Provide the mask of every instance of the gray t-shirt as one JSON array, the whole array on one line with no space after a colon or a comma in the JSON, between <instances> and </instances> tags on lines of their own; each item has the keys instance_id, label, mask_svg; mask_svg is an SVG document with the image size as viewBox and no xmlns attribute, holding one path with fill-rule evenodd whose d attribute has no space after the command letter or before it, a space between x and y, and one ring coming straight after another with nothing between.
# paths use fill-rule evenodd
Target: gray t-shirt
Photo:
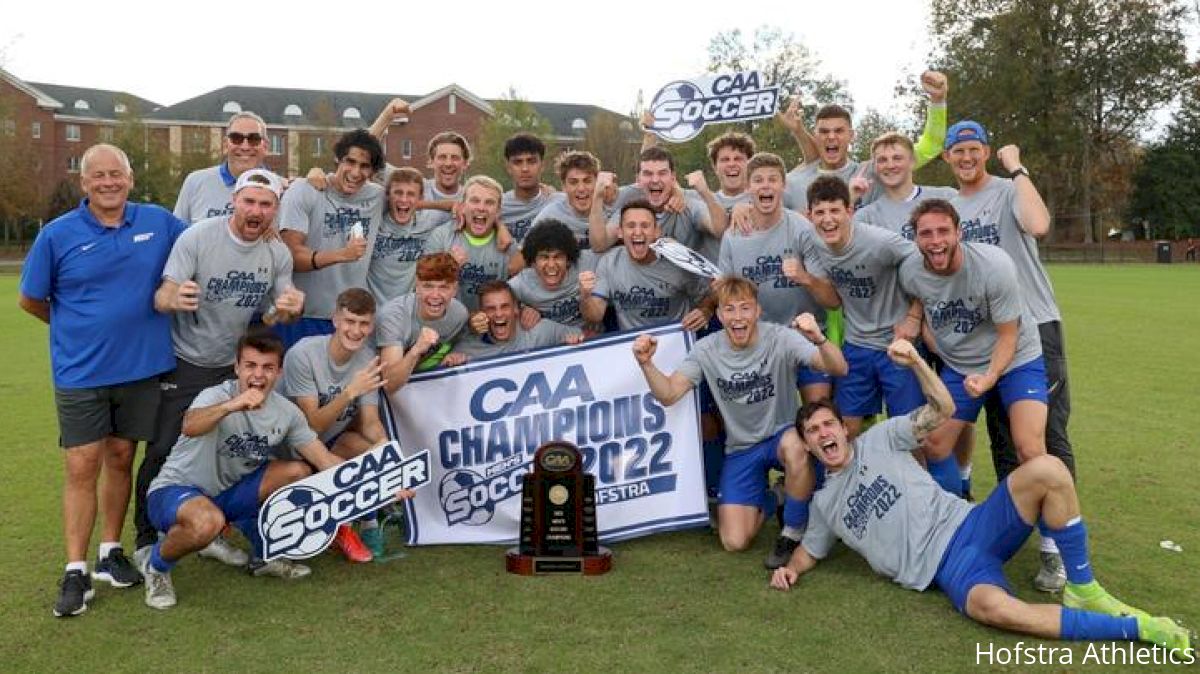
<instances>
[{"instance_id":1,"label":"gray t-shirt","mask_svg":"<svg viewBox=\"0 0 1200 674\"><path fill-rule=\"evenodd\" d=\"M437 186L436 180L426 178L424 184L424 188L422 197L423 201L462 201L463 191L460 185L454 193L443 193ZM427 209L431 212L429 216L434 226L453 222L454 218L452 211L437 209Z\"/></svg>"},{"instance_id":2,"label":"gray t-shirt","mask_svg":"<svg viewBox=\"0 0 1200 674\"><path fill-rule=\"evenodd\" d=\"M632 260L623 246L604 253L596 270L597 279L593 295L603 298L613 307L622 331L680 321L687 312L699 303L707 288L706 280L688 272L657 256L652 262L642 264Z\"/></svg>"},{"instance_id":3,"label":"gray t-shirt","mask_svg":"<svg viewBox=\"0 0 1200 674\"><path fill-rule=\"evenodd\" d=\"M951 202L959 213L963 240L998 245L1013 260L1024 298L1036 324L1062 320L1048 276L1039 259L1036 238L1021 229L1016 216L1017 193L1013 180L991 176L981 190L969 196L958 195Z\"/></svg>"},{"instance_id":4,"label":"gray t-shirt","mask_svg":"<svg viewBox=\"0 0 1200 674\"><path fill-rule=\"evenodd\" d=\"M803 213L808 210L807 193L809 186L821 175L833 175L839 177L848 185L861 167L861 163L850 158L842 167L831 171L820 168L818 161L810 162L794 169L786 175L783 202L785 207ZM860 198L860 204L865 205L872 203L883 193L872 162L863 176L871 181L871 189Z\"/></svg>"},{"instance_id":5,"label":"gray t-shirt","mask_svg":"<svg viewBox=\"0 0 1200 674\"><path fill-rule=\"evenodd\" d=\"M699 340L677 369L697 387L702 380L707 380L721 414L726 432L726 453L744 450L776 433L781 428L792 423L799 408L799 399L795 385L795 371L799 365L812 365L819 357L819 350L794 330L760 320L757 325L758 334L755 343L744 349L734 349L724 329Z\"/></svg>"},{"instance_id":6,"label":"gray t-shirt","mask_svg":"<svg viewBox=\"0 0 1200 674\"><path fill-rule=\"evenodd\" d=\"M317 439L301 410L279 393L272 391L259 408L227 414L206 434L195 437L180 435L159 474L149 486L149 493L168 485L199 487L208 497L215 497L253 472L272 458L292 458L297 451ZM237 380L230 380L199 392L189 409L210 407L236 398L239 394Z\"/></svg>"},{"instance_id":7,"label":"gray t-shirt","mask_svg":"<svg viewBox=\"0 0 1200 674\"><path fill-rule=\"evenodd\" d=\"M255 311L268 302L280 291L292 286L293 259L286 246L278 240L247 243L236 239L230 229L230 215L201 220L187 229L180 235L171 251L163 271L163 278L182 284L190 279L200 286L199 306L196 312L175 312L172 317L172 341L176 355L191 364L203 367L222 367L235 363L237 339L244 333Z\"/></svg>"},{"instance_id":8,"label":"gray t-shirt","mask_svg":"<svg viewBox=\"0 0 1200 674\"><path fill-rule=\"evenodd\" d=\"M578 277L580 271L594 271L597 263L597 257L590 251L582 251L578 263L569 267L563 280L555 289L547 289L542 283L535 270L529 266L507 281L517 299L521 304L536 309L542 317L575 328L582 328L585 322L580 311L580 293Z\"/></svg>"},{"instance_id":9,"label":"gray t-shirt","mask_svg":"<svg viewBox=\"0 0 1200 674\"><path fill-rule=\"evenodd\" d=\"M189 172L182 185L174 209L174 215L185 222L193 223L210 218L231 214L233 210L232 204L234 183L227 183L221 171L221 165Z\"/></svg>"},{"instance_id":10,"label":"gray t-shirt","mask_svg":"<svg viewBox=\"0 0 1200 674\"><path fill-rule=\"evenodd\" d=\"M320 192L305 181L295 181L283 195L278 220L281 230L293 230L306 235L306 245L314 251L341 249L347 245L354 224L362 223L368 252L356 261L332 264L315 271L296 272L295 283L306 295L304 317L331 320L335 309L336 297L349 288L366 286L368 272L385 202L382 187L373 183L367 182L354 195L346 195L333 188L331 175L327 177L330 187Z\"/></svg>"},{"instance_id":11,"label":"gray t-shirt","mask_svg":"<svg viewBox=\"0 0 1200 674\"><path fill-rule=\"evenodd\" d=\"M371 255L371 259L368 269L367 287L380 305L400 295L412 292L415 281L416 261L424 254L428 240L437 227L435 215L437 211L423 210L416 211L407 225L400 225L393 220L389 211L385 209Z\"/></svg>"},{"instance_id":12,"label":"gray t-shirt","mask_svg":"<svg viewBox=\"0 0 1200 674\"><path fill-rule=\"evenodd\" d=\"M545 193L539 190L533 199L526 201L519 198L514 191L510 190L502 195L500 218L509 231L518 247L522 244L535 219L541 211L550 201L553 195Z\"/></svg>"},{"instance_id":13,"label":"gray t-shirt","mask_svg":"<svg viewBox=\"0 0 1200 674\"><path fill-rule=\"evenodd\" d=\"M909 414L892 418L867 430L853 442L854 454L848 466L827 476L824 486L813 494L808 528L801 543L814 559L825 559L837 538L865 558L874 571L909 589L923 590L932 582L945 551L957 530L972 509L970 503L943 491L911 455L918 445L912 433L912 420Z\"/></svg>"},{"instance_id":14,"label":"gray t-shirt","mask_svg":"<svg viewBox=\"0 0 1200 674\"><path fill-rule=\"evenodd\" d=\"M926 320L934 336L939 355L960 374L981 374L986 371L997 340L996 324L1019 320L1018 343L1009 369L1028 363L1042 354L1037 328L1024 305L1012 261L999 247L975 243L962 243L960 248L963 259L961 268L949 277L928 272L920 255L909 256L901 265L899 279L903 292L922 301Z\"/></svg>"},{"instance_id":15,"label":"gray t-shirt","mask_svg":"<svg viewBox=\"0 0 1200 674\"><path fill-rule=\"evenodd\" d=\"M455 345L454 351L465 354L474 360L505 354L519 353L536 349L562 345L568 337L579 335L580 331L550 320L542 319L529 330L524 330L517 322L512 338L504 342L499 342L492 339L490 334L466 336Z\"/></svg>"},{"instance_id":16,"label":"gray t-shirt","mask_svg":"<svg viewBox=\"0 0 1200 674\"><path fill-rule=\"evenodd\" d=\"M782 267L784 259L799 258L810 272L818 273L816 255L818 238L810 222L796 213L783 209L781 220L767 230L756 230L747 235L731 230L722 238L720 253L716 262L724 275L744 277L758 285L758 302L762 309L762 321L788 326L799 313L810 312L824 325L825 311L807 290L784 275Z\"/></svg>"},{"instance_id":17,"label":"gray t-shirt","mask_svg":"<svg viewBox=\"0 0 1200 674\"><path fill-rule=\"evenodd\" d=\"M430 236L426 245L426 253L449 252L455 245L467 253L467 261L461 266L457 298L471 312L478 311L480 301L478 290L486 283L498 280L507 280L509 276L509 263L512 257L517 254L517 246L511 245L506 252L497 248L495 236L485 244L476 246L470 243L462 231L457 231L454 225L448 223L437 228Z\"/></svg>"},{"instance_id":18,"label":"gray t-shirt","mask_svg":"<svg viewBox=\"0 0 1200 674\"><path fill-rule=\"evenodd\" d=\"M548 197L547 201L532 221L528 231L535 227L545 220L558 220L568 227L575 236L581 250L590 250L589 217L587 213L581 214L574 210L569 201L567 194L560 192Z\"/></svg>"},{"instance_id":19,"label":"gray t-shirt","mask_svg":"<svg viewBox=\"0 0 1200 674\"><path fill-rule=\"evenodd\" d=\"M914 245L894 232L875 226L851 223L851 241L837 254L817 236L816 254L822 275L834 284L842 301L846 342L865 348L885 350L894 338L893 326L905 317L909 302L899 288L897 277L900 264L911 255L919 256Z\"/></svg>"},{"instance_id":20,"label":"gray t-shirt","mask_svg":"<svg viewBox=\"0 0 1200 674\"><path fill-rule=\"evenodd\" d=\"M420 318L415 293L410 293L398 297L383 305L377 314L376 341L377 347L400 346L407 352L416 342L422 327L428 327L436 331L442 343L454 343L459 337L467 323L469 315L465 307L456 299L452 298L442 318L432 321L425 321Z\"/></svg>"},{"instance_id":21,"label":"gray t-shirt","mask_svg":"<svg viewBox=\"0 0 1200 674\"><path fill-rule=\"evenodd\" d=\"M957 194L955 188L935 186L915 186L912 194L902 200L893 200L884 191L879 198L869 204L858 209L854 215L854 222L881 227L899 234L909 241L914 239L913 229L909 224L909 218L913 209L926 200L933 199L952 200Z\"/></svg>"},{"instance_id":22,"label":"gray t-shirt","mask_svg":"<svg viewBox=\"0 0 1200 674\"><path fill-rule=\"evenodd\" d=\"M352 354L350 359L342 365L337 365L330 354L329 345L333 335L309 336L300 340L287 351L283 364L283 375L278 388L280 393L293 400L300 398L317 398L319 408L323 407L340 394L358 372L368 367L376 355L372 349L364 348ZM334 422L320 437L322 442L328 444L348 427L362 406L378 406L378 392L372 391L356 398L346 407Z\"/></svg>"}]
</instances>

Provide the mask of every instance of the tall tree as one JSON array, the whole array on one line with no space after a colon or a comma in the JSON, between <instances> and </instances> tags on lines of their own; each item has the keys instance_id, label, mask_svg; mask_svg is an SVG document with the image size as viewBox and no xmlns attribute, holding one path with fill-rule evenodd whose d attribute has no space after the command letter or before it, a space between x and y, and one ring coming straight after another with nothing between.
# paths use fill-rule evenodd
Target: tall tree
<instances>
[{"instance_id":1,"label":"tall tree","mask_svg":"<svg viewBox=\"0 0 1200 674\"><path fill-rule=\"evenodd\" d=\"M30 122L21 118L17 113L16 101L0 96L0 226L3 242L7 244L14 241L23 242L30 223L42 215L43 198L40 189L41 160L32 140Z\"/></svg>"},{"instance_id":2,"label":"tall tree","mask_svg":"<svg viewBox=\"0 0 1200 674\"><path fill-rule=\"evenodd\" d=\"M587 122L582 149L592 153L599 159L603 170L616 173L619 183L623 184L634 181L636 174L640 140L641 136L629 119L607 111L597 111Z\"/></svg>"},{"instance_id":3,"label":"tall tree","mask_svg":"<svg viewBox=\"0 0 1200 674\"><path fill-rule=\"evenodd\" d=\"M1165 237L1200 236L1200 89L1194 86L1186 90L1182 105L1175 115L1164 138L1148 149L1133 179L1133 189L1128 214L1130 219L1137 222L1146 221L1152 223L1155 231Z\"/></svg>"},{"instance_id":4,"label":"tall tree","mask_svg":"<svg viewBox=\"0 0 1200 674\"><path fill-rule=\"evenodd\" d=\"M541 139L547 147L542 180L547 183L547 177L553 173L553 160L556 155L553 130L549 121L538 113L532 104L519 96L515 89L510 88L504 98L493 102L494 114L482 122L471 166L471 173L487 175L499 181L508 188L512 187L504 166L503 147L508 138L518 133L529 133Z\"/></svg>"}]
</instances>

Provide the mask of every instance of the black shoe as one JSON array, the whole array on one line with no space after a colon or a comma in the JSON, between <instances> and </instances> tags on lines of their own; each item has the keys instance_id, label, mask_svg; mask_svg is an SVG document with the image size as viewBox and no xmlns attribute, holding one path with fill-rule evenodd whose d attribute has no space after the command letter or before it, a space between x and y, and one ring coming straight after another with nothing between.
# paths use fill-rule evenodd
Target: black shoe
<instances>
[{"instance_id":1,"label":"black shoe","mask_svg":"<svg viewBox=\"0 0 1200 674\"><path fill-rule=\"evenodd\" d=\"M122 548L117 547L112 549L106 557L98 561L92 575L93 580L108 582L115 588L124 588L143 583L142 575L124 554Z\"/></svg>"},{"instance_id":2,"label":"black shoe","mask_svg":"<svg viewBox=\"0 0 1200 674\"><path fill-rule=\"evenodd\" d=\"M796 548L799 544L799 541L780 535L776 540L773 548L763 563L768 570L774 570L787 564Z\"/></svg>"},{"instance_id":3,"label":"black shoe","mask_svg":"<svg viewBox=\"0 0 1200 674\"><path fill-rule=\"evenodd\" d=\"M53 614L57 617L66 617L75 616L83 613L88 609L87 602L93 598L95 593L90 579L83 571L72 570L66 572L61 580L59 597L53 609Z\"/></svg>"}]
</instances>

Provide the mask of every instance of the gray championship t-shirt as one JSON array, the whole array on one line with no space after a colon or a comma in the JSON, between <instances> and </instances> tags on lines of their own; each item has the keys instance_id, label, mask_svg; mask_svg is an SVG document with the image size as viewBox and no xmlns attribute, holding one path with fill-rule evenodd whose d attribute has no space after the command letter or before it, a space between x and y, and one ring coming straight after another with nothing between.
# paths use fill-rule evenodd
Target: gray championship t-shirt
<instances>
[{"instance_id":1,"label":"gray championship t-shirt","mask_svg":"<svg viewBox=\"0 0 1200 674\"><path fill-rule=\"evenodd\" d=\"M873 202L856 210L854 216L854 222L881 227L899 234L909 241L914 240L914 233L909 221L912 210L925 201L931 199L952 200L957 194L955 188L935 186L915 186L913 192L904 200L893 200L884 192Z\"/></svg>"},{"instance_id":2,"label":"gray championship t-shirt","mask_svg":"<svg viewBox=\"0 0 1200 674\"><path fill-rule=\"evenodd\" d=\"M835 175L848 185L863 164L851 158L841 168L833 170L820 169L818 161L810 162L794 169L785 175L784 207L803 213L808 210L807 193L809 186L821 175ZM867 205L879 198L883 191L874 169L872 161L863 177L871 181L871 189L860 198L860 205Z\"/></svg>"},{"instance_id":3,"label":"gray championship t-shirt","mask_svg":"<svg viewBox=\"0 0 1200 674\"><path fill-rule=\"evenodd\" d=\"M1036 239L1022 229L1018 223L1016 213L1017 195L1015 183L1009 179L991 176L981 190L969 196L958 195L951 202L959 213L963 240L998 245L1012 259L1024 298L1036 324L1062 320L1049 278L1039 259Z\"/></svg>"},{"instance_id":4,"label":"gray championship t-shirt","mask_svg":"<svg viewBox=\"0 0 1200 674\"><path fill-rule=\"evenodd\" d=\"M559 192L548 197L545 204L533 219L527 232L545 220L558 220L568 227L575 236L581 250L590 250L589 217L588 213L581 214L574 210L569 201L567 194Z\"/></svg>"},{"instance_id":5,"label":"gray championship t-shirt","mask_svg":"<svg viewBox=\"0 0 1200 674\"><path fill-rule=\"evenodd\" d=\"M306 294L304 317L331 320L335 309L336 298L342 291L355 287L366 288L368 271L386 200L379 185L368 181L354 195L344 195L332 186L332 176L328 176L329 188L319 192L305 181L297 181L291 185L282 198L278 221L281 230L293 230L306 235L306 245L314 251L342 249L346 246L356 223L361 223L367 246L366 253L356 261L327 265L316 271L295 273L295 284Z\"/></svg>"},{"instance_id":6,"label":"gray championship t-shirt","mask_svg":"<svg viewBox=\"0 0 1200 674\"><path fill-rule=\"evenodd\" d=\"M523 244L525 237L539 213L547 206L554 194L548 194L539 190L532 200L526 201L519 198L512 189L502 195L500 220L506 227L513 238L518 248Z\"/></svg>"},{"instance_id":7,"label":"gray championship t-shirt","mask_svg":"<svg viewBox=\"0 0 1200 674\"><path fill-rule=\"evenodd\" d=\"M486 244L476 246L469 242L462 231L456 231L454 224L445 224L436 229L430 236L425 248L428 253L443 252L450 252L453 247L459 247L467 253L467 261L461 266L457 298L472 313L479 309L480 299L478 295L479 288L491 281L508 279L509 262L514 255L518 254L517 246L511 245L506 252L497 249L495 234Z\"/></svg>"},{"instance_id":8,"label":"gray championship t-shirt","mask_svg":"<svg viewBox=\"0 0 1200 674\"><path fill-rule=\"evenodd\" d=\"M597 279L593 294L606 300L614 308L621 331L681 321L684 315L699 303L707 290L707 280L690 273L659 257L644 265L632 260L623 246L604 253L596 270Z\"/></svg>"},{"instance_id":9,"label":"gray championship t-shirt","mask_svg":"<svg viewBox=\"0 0 1200 674\"><path fill-rule=\"evenodd\" d=\"M801 544L814 559L824 559L837 538L865 558L874 571L909 589L923 590L932 582L944 553L956 531L971 510L971 504L944 491L910 454L919 445L913 435L910 414L889 419L867 430L854 441L854 454L850 463L841 470L827 475L825 485L812 496L809 524Z\"/></svg>"},{"instance_id":10,"label":"gray championship t-shirt","mask_svg":"<svg viewBox=\"0 0 1200 674\"><path fill-rule=\"evenodd\" d=\"M796 213L783 209L780 221L768 229L743 234L730 229L722 239L720 253L716 262L724 275L744 277L758 285L758 301L762 309L762 320L781 325L790 325L796 316L805 312L812 313L823 326L825 318L825 310L806 289L788 279L783 272L783 260L790 258L800 259L808 270L815 273L818 238L810 222Z\"/></svg>"},{"instance_id":11,"label":"gray championship t-shirt","mask_svg":"<svg viewBox=\"0 0 1200 674\"><path fill-rule=\"evenodd\" d=\"M904 318L910 302L900 290L897 276L900 264L911 255L919 256L914 245L897 234L880 227L851 223L852 233L850 242L837 254L816 236L816 255L820 273L810 267L809 271L826 277L834 284L842 301L845 341L860 347L885 350L894 338L894 326Z\"/></svg>"},{"instance_id":12,"label":"gray championship t-shirt","mask_svg":"<svg viewBox=\"0 0 1200 674\"><path fill-rule=\"evenodd\" d=\"M301 449L317 439L299 408L279 393L272 391L258 409L241 411L226 415L205 435L194 437L180 435L159 474L149 486L149 492L168 486L195 486L211 497L215 497L252 473L272 458L290 458ZM239 394L237 380L230 380L200 392L191 404L190 409L210 407L236 398Z\"/></svg>"},{"instance_id":13,"label":"gray championship t-shirt","mask_svg":"<svg viewBox=\"0 0 1200 674\"><path fill-rule=\"evenodd\" d=\"M1043 354L1037 328L1025 306L1012 262L1004 251L995 246L976 243L961 243L962 265L954 275L941 276L927 270L920 255L911 256L901 264L899 279L904 295L922 300L927 323L934 336L938 352L948 365L962 375L986 373L997 339L996 324L1019 320L1018 342L1009 370L1027 363Z\"/></svg>"},{"instance_id":14,"label":"gray championship t-shirt","mask_svg":"<svg viewBox=\"0 0 1200 674\"><path fill-rule=\"evenodd\" d=\"M575 328L582 328L585 322L580 311L580 294L578 276L580 271L595 271L598 260L597 256L589 250L580 251L580 257L576 265L570 265L563 280L557 287L552 289L545 287L534 269L528 266L509 280L509 285L520 304L537 310L542 317Z\"/></svg>"},{"instance_id":15,"label":"gray championship t-shirt","mask_svg":"<svg viewBox=\"0 0 1200 674\"><path fill-rule=\"evenodd\" d=\"M721 414L726 432L726 453L744 450L766 439L793 422L800 404L795 385L795 371L799 365L811 366L819 357L819 350L796 331L759 320L756 343L744 349L734 349L724 329L699 340L677 369L697 387L702 380L707 380Z\"/></svg>"},{"instance_id":16,"label":"gray championship t-shirt","mask_svg":"<svg viewBox=\"0 0 1200 674\"><path fill-rule=\"evenodd\" d=\"M230 216L220 216L201 221L191 226L180 235L171 251L163 271L163 278L182 284L190 279L199 285L199 306L196 312L174 312L172 319L172 340L176 356L194 365L213 368L232 365L236 358L236 343L261 305L273 302L274 295L292 285L293 259L286 246L278 240L247 243L236 238L230 230Z\"/></svg>"},{"instance_id":17,"label":"gray championship t-shirt","mask_svg":"<svg viewBox=\"0 0 1200 674\"><path fill-rule=\"evenodd\" d=\"M385 209L371 255L371 259L368 269L367 287L380 306L400 295L412 292L415 281L416 262L425 252L428 239L438 227L435 216L438 211L422 210L416 211L408 224L400 225L393 220L389 211Z\"/></svg>"},{"instance_id":18,"label":"gray championship t-shirt","mask_svg":"<svg viewBox=\"0 0 1200 674\"><path fill-rule=\"evenodd\" d=\"M456 299L452 298L443 316L439 319L432 321L423 321L419 316L417 299L414 292L396 298L384 305L377 314L376 340L377 347L400 346L407 352L416 342L422 327L428 327L436 331L442 343L453 343L459 338L467 323L469 315L465 307Z\"/></svg>"},{"instance_id":19,"label":"gray championship t-shirt","mask_svg":"<svg viewBox=\"0 0 1200 674\"><path fill-rule=\"evenodd\" d=\"M322 335L303 338L287 351L283 364L283 375L278 388L282 394L293 400L300 398L317 398L319 408L323 407L339 395L352 380L356 374L370 365L376 354L371 348L364 348L352 354L345 364L337 365L330 354L329 345L333 335ZM362 406L378 406L378 391L372 391L355 398L320 437L321 441L327 445L350 425Z\"/></svg>"},{"instance_id":20,"label":"gray championship t-shirt","mask_svg":"<svg viewBox=\"0 0 1200 674\"><path fill-rule=\"evenodd\" d=\"M454 351L466 354L472 361L504 354L519 353L536 349L562 345L568 337L579 335L580 331L550 320L542 319L529 330L522 329L518 321L515 325L514 335L508 341L500 342L493 340L489 334L466 336L455 345Z\"/></svg>"},{"instance_id":21,"label":"gray championship t-shirt","mask_svg":"<svg viewBox=\"0 0 1200 674\"><path fill-rule=\"evenodd\" d=\"M233 189L236 183L226 183L220 165L189 172L182 185L174 209L175 216L186 222L193 223L210 218L233 214Z\"/></svg>"}]
</instances>

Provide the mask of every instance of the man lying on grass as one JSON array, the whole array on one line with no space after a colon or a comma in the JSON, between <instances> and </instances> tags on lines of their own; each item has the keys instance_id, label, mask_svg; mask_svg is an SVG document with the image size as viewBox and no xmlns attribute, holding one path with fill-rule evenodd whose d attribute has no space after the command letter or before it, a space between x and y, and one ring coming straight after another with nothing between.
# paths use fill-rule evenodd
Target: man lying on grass
<instances>
[{"instance_id":1,"label":"man lying on grass","mask_svg":"<svg viewBox=\"0 0 1200 674\"><path fill-rule=\"evenodd\" d=\"M907 340L895 340L887 352L896 363L914 369L927 402L909 415L892 417L851 441L835 404L824 400L803 405L795 424L805 445L826 471L825 483L813 494L808 530L787 565L773 572L771 586L785 591L829 553L837 538L865 557L875 571L910 589L923 590L936 583L959 611L984 624L1040 637L1073 640L1140 640L1189 654L1189 632L1166 617L1153 617L1110 596L1094 578L1088 557L1087 536L1072 478L1060 459L1047 455L1035 457L1014 470L983 503L973 505L942 490L911 455L929 432L952 416L954 405L947 389ZM1002 567L1030 536L1035 522L1044 535L1056 540L1069 574L1061 605L1025 603L1012 595Z\"/></svg>"}]
</instances>

